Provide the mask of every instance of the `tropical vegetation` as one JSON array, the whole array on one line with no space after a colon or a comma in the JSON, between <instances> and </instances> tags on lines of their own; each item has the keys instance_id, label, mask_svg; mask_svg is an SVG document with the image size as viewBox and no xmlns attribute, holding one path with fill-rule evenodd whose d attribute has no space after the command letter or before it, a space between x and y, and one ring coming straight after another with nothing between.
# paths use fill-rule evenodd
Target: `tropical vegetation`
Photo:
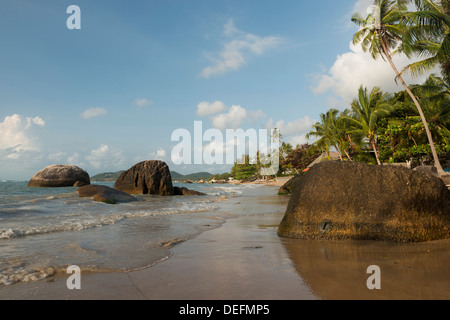
<instances>
[{"instance_id":1,"label":"tropical vegetation","mask_svg":"<svg viewBox=\"0 0 450 320\"><path fill-rule=\"evenodd\" d=\"M359 13L353 14L352 21L358 25L361 29L354 35L353 44L360 43L363 50L371 53L372 57L376 59L380 56L390 64L396 75L395 79L400 81L416 107L423 124L435 166L440 175L444 174L427 120L419 102L402 77L404 71L409 70L413 75L420 74L440 64L444 78L448 79L450 50L449 35L449 1L417 0L375 0L373 5L369 8L370 12L366 18L361 17ZM399 72L392 59L392 54L398 52L405 53L409 58L414 56L424 58L420 61L409 65L403 72ZM409 12L407 5L413 1L417 11Z\"/></svg>"},{"instance_id":2,"label":"tropical vegetation","mask_svg":"<svg viewBox=\"0 0 450 320\"><path fill-rule=\"evenodd\" d=\"M376 164L414 161L418 163L429 161L434 164L441 176L444 172L441 163L449 158L450 150L450 0L374 0L374 4L367 9L369 13L365 18L356 12L351 19L360 28L353 36L353 45L361 44L363 51L370 53L374 59L381 58L390 64L394 72L392 78L403 86L404 91L393 93L382 92L379 87L370 88L360 87L350 106L342 112L333 107L320 115L320 121L314 124L306 138L316 138L313 144L293 147L283 142L280 149L280 169L279 174L297 172L303 169L323 151L330 157L330 150L334 150L342 161L359 161ZM441 74L433 74L422 84L406 84L403 75L409 73L413 76L421 75L432 70L438 70ZM413 62L400 71L391 57L399 53L405 54ZM240 165L245 174L257 174L259 165ZM407 10L413 6L415 10Z\"/></svg>"}]
</instances>

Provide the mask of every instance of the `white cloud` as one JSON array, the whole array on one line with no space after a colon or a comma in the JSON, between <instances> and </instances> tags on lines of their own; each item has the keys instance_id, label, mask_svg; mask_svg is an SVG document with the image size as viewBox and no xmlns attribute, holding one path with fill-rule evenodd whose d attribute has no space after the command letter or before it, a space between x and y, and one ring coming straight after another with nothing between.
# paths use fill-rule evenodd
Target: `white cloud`
<instances>
[{"instance_id":1,"label":"white cloud","mask_svg":"<svg viewBox=\"0 0 450 320\"><path fill-rule=\"evenodd\" d=\"M47 159L52 162L57 163L61 162L62 160L66 155L66 153L61 151L55 151L57 152L50 153L48 154Z\"/></svg>"},{"instance_id":2,"label":"white cloud","mask_svg":"<svg viewBox=\"0 0 450 320\"><path fill-rule=\"evenodd\" d=\"M220 101L216 101L212 103L211 103L205 101L198 103L197 108L196 115L199 116L206 116L214 114L221 112L226 109L226 107L224 103Z\"/></svg>"},{"instance_id":3,"label":"white cloud","mask_svg":"<svg viewBox=\"0 0 450 320\"><path fill-rule=\"evenodd\" d=\"M27 129L33 125L31 124L33 124L37 125L41 127L45 126L45 121L41 118L37 116L38 117L30 118L32 117L27 117L27 123L25 127L25 129Z\"/></svg>"},{"instance_id":4,"label":"white cloud","mask_svg":"<svg viewBox=\"0 0 450 320\"><path fill-rule=\"evenodd\" d=\"M77 152L75 152L67 158L67 163L75 165L76 164L81 166L85 162L81 162L81 158L79 153Z\"/></svg>"},{"instance_id":5,"label":"white cloud","mask_svg":"<svg viewBox=\"0 0 450 320\"><path fill-rule=\"evenodd\" d=\"M250 56L261 55L268 51L277 47L283 42L283 38L275 36L270 36L262 37L241 31L236 28L232 19L224 26L224 35L228 38L228 42L225 43L223 49L216 57L212 58L213 64L203 69L201 74L204 78L208 78L214 75L219 75L231 71L235 71L239 69L247 63Z\"/></svg>"},{"instance_id":6,"label":"white cloud","mask_svg":"<svg viewBox=\"0 0 450 320\"><path fill-rule=\"evenodd\" d=\"M306 138L306 134L301 134L303 135L299 135L291 137L288 141L292 146L302 145L311 142L307 139Z\"/></svg>"},{"instance_id":7,"label":"white cloud","mask_svg":"<svg viewBox=\"0 0 450 320\"><path fill-rule=\"evenodd\" d=\"M40 139L41 127L45 127L45 122L39 117L26 117L18 114L5 117L0 123L0 167L4 169L0 173L2 179L28 179L29 172L34 172L40 167L43 156L42 149L42 139Z\"/></svg>"},{"instance_id":8,"label":"white cloud","mask_svg":"<svg viewBox=\"0 0 450 320\"><path fill-rule=\"evenodd\" d=\"M247 117L247 110L238 105L234 105L229 109L228 113L223 113L216 116L212 119L213 126L220 130L230 129L234 129L239 128L244 119Z\"/></svg>"},{"instance_id":9,"label":"white cloud","mask_svg":"<svg viewBox=\"0 0 450 320\"><path fill-rule=\"evenodd\" d=\"M4 150L8 149L11 153L7 157L16 160L19 156L18 152L25 151L38 151L39 149L37 140L33 135L33 130L35 126L41 127L45 126L45 122L39 117L24 117L18 114L15 114L10 116L6 116L4 120L0 124L0 150Z\"/></svg>"},{"instance_id":10,"label":"white cloud","mask_svg":"<svg viewBox=\"0 0 450 320\"><path fill-rule=\"evenodd\" d=\"M103 108L97 107L95 108L91 108L84 111L83 111L81 115L80 115L82 119L88 119L99 116L108 114L107 113L107 110Z\"/></svg>"},{"instance_id":11,"label":"white cloud","mask_svg":"<svg viewBox=\"0 0 450 320\"><path fill-rule=\"evenodd\" d=\"M275 128L279 129L281 134L285 136L291 136L296 134L300 134L309 132L312 128L312 126L316 121L307 116L304 117L287 123L286 124L284 120L280 120L275 123L271 117L266 123L265 126L266 129L271 129Z\"/></svg>"},{"instance_id":12,"label":"white cloud","mask_svg":"<svg viewBox=\"0 0 450 320\"><path fill-rule=\"evenodd\" d=\"M244 120L248 122L253 123L268 116L262 111L260 110L255 111L251 110L247 110L239 105L233 105L229 108L221 101L216 101L212 103L204 101L198 104L196 114L198 116L210 116L209 118L212 122L212 126L217 129L221 130L230 129L236 129L240 127ZM226 112L220 113L222 111Z\"/></svg>"},{"instance_id":13,"label":"white cloud","mask_svg":"<svg viewBox=\"0 0 450 320\"><path fill-rule=\"evenodd\" d=\"M335 95L343 99L344 104L347 105L356 97L358 88L362 85L370 89L376 86L387 92L396 92L404 89L402 86L395 83L395 74L389 63L381 59L374 60L369 52L363 52L360 45L354 46L350 44L351 51L338 56L332 67L329 70L327 74L322 74L317 77L317 84L312 89L313 93L318 94L322 94L331 90ZM394 55L393 60L398 70L401 70L407 65L413 61L403 55ZM429 76L426 73L423 77L413 79L408 75L403 76L407 84L422 83Z\"/></svg>"},{"instance_id":14,"label":"white cloud","mask_svg":"<svg viewBox=\"0 0 450 320\"><path fill-rule=\"evenodd\" d=\"M151 101L145 98L138 98L134 100L134 104L138 106L138 107L142 107L149 106L153 104L153 101Z\"/></svg>"},{"instance_id":15,"label":"white cloud","mask_svg":"<svg viewBox=\"0 0 450 320\"><path fill-rule=\"evenodd\" d=\"M155 152L151 153L150 158L150 159L155 160L165 160L167 154L165 150L161 148L160 148Z\"/></svg>"},{"instance_id":16,"label":"white cloud","mask_svg":"<svg viewBox=\"0 0 450 320\"><path fill-rule=\"evenodd\" d=\"M101 144L98 148L93 150L85 157L89 164L96 169L120 169L125 163L125 158L122 151L119 149L111 147L105 144Z\"/></svg>"},{"instance_id":17,"label":"white cloud","mask_svg":"<svg viewBox=\"0 0 450 320\"><path fill-rule=\"evenodd\" d=\"M365 18L367 16L368 12L367 13L368 8L374 4L374 1L372 0L358 0L355 4L353 8L353 12L358 12L361 16Z\"/></svg>"},{"instance_id":18,"label":"white cloud","mask_svg":"<svg viewBox=\"0 0 450 320\"><path fill-rule=\"evenodd\" d=\"M312 130L313 124L317 122L308 116L297 119L286 124L284 120L280 120L275 123L271 117L266 123L265 126L266 129L271 129L275 128L279 129L283 137L283 141L289 143L295 147L296 145L300 145L310 142L306 138L306 134Z\"/></svg>"}]
</instances>

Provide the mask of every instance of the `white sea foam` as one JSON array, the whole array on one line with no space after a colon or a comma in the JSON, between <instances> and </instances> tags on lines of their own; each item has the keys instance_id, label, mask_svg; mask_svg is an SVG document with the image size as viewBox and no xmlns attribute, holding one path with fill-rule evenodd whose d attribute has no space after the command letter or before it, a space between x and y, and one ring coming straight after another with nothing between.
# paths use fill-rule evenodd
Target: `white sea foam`
<instances>
[{"instance_id":1,"label":"white sea foam","mask_svg":"<svg viewBox=\"0 0 450 320\"><path fill-rule=\"evenodd\" d=\"M169 215L212 211L217 209L216 205L203 202L198 203L192 203L182 204L175 208L160 209L154 210L142 209L111 213L104 214L100 214L96 212L86 213L83 212L67 214L56 219L45 225L17 225L13 228L0 229L0 239L10 239L15 238L49 233L71 231L79 231L92 228L96 228L105 226L115 224L125 219L149 217L152 216Z\"/></svg>"},{"instance_id":2,"label":"white sea foam","mask_svg":"<svg viewBox=\"0 0 450 320\"><path fill-rule=\"evenodd\" d=\"M62 271L65 265L75 264L95 271L102 270L131 270L152 264L168 257L170 249L160 244L177 242L177 239L190 239L206 229L219 226L224 220L232 215L245 215L264 211L249 199L245 200L246 207L239 206L241 194L246 197L261 194L255 191L257 186L245 185L199 185L196 189L209 195L202 197L166 197L143 195L136 195L139 201L110 205L79 197L78 193L56 189L31 189L26 187L26 183L8 183L0 188L0 286L18 282L39 280L52 275L55 270Z\"/></svg>"}]
</instances>

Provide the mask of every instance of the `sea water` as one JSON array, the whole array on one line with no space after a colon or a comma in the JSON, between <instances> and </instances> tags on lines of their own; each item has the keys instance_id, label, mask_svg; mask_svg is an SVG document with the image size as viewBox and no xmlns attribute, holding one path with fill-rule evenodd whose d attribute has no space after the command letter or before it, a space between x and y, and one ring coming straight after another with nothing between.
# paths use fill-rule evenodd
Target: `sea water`
<instances>
[{"instance_id":1,"label":"sea water","mask_svg":"<svg viewBox=\"0 0 450 320\"><path fill-rule=\"evenodd\" d=\"M170 249L173 245L192 238L206 230L219 227L226 219L240 216L284 212L287 203L285 197L277 196L277 188L252 184L174 184L206 193L206 196L180 196L166 197L151 195L136 195L139 201L111 205L79 197L76 188L29 188L24 181L0 181L0 286L11 285L15 283L33 281L46 278L58 272L64 272L69 265L77 265L85 272L130 271L147 267L170 257ZM102 182L103 185L113 186L113 183Z\"/></svg>"}]
</instances>

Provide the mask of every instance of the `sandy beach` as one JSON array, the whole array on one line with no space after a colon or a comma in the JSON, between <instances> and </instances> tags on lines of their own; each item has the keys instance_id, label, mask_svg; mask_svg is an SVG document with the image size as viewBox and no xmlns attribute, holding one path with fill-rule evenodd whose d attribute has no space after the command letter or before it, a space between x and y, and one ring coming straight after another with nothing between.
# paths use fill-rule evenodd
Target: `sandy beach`
<instances>
[{"instance_id":1,"label":"sandy beach","mask_svg":"<svg viewBox=\"0 0 450 320\"><path fill-rule=\"evenodd\" d=\"M65 274L33 283L21 283L1 288L0 299L159 299L163 300L218 299L318 299L298 275L281 241L276 234L276 226L282 218L281 214L274 215L254 216L231 219L220 228L204 232L196 238L172 247L172 257L153 266L142 270L125 273L104 273L82 274L81 283L81 290L67 290Z\"/></svg>"},{"instance_id":2,"label":"sandy beach","mask_svg":"<svg viewBox=\"0 0 450 320\"><path fill-rule=\"evenodd\" d=\"M281 238L275 233L283 214L279 213L229 219L222 227L204 232L195 238L174 246L170 258L147 268L130 272L104 273L81 273L81 290L68 290L66 284L67 274L31 283L21 283L1 288L0 299L64 299L177 300L266 300L405 299L450 299L450 275L447 268L450 263L450 240L413 244L404 244L369 241L309 241ZM381 270L381 290L368 290L366 283L370 275L365 272L369 265L378 265Z\"/></svg>"}]
</instances>

